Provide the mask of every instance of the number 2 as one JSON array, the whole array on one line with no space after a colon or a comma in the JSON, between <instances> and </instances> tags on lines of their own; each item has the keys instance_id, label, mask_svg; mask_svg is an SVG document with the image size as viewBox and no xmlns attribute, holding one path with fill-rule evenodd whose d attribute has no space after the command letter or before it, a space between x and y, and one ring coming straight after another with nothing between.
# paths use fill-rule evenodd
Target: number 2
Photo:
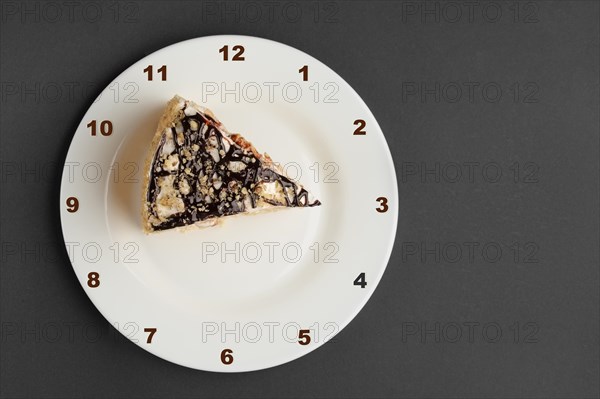
<instances>
[{"instance_id":1,"label":"number 2","mask_svg":"<svg viewBox=\"0 0 600 399\"><path fill-rule=\"evenodd\" d=\"M362 119L356 119L353 124L356 126L358 126L355 130L353 134L354 135L366 135L366 131L364 130L363 130L366 126L366 122Z\"/></svg>"}]
</instances>

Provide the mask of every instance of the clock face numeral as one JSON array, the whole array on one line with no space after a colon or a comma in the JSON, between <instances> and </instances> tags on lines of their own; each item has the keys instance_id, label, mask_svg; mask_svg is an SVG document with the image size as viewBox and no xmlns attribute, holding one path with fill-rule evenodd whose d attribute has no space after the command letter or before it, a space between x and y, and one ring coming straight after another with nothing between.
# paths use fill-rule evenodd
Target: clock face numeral
<instances>
[{"instance_id":1,"label":"clock face numeral","mask_svg":"<svg viewBox=\"0 0 600 399\"><path fill-rule=\"evenodd\" d=\"M363 130L366 126L366 122L362 119L356 119L353 124L358 127L354 131L353 135L366 135L366 131L364 130Z\"/></svg>"},{"instance_id":2,"label":"clock face numeral","mask_svg":"<svg viewBox=\"0 0 600 399\"><path fill-rule=\"evenodd\" d=\"M109 136L112 134L113 130L113 125L111 121L109 120L105 120L100 123L100 133L104 136ZM87 124L87 127L90 128L91 132L91 136L96 136L97 134L97 120L93 120Z\"/></svg>"},{"instance_id":3,"label":"clock face numeral","mask_svg":"<svg viewBox=\"0 0 600 399\"><path fill-rule=\"evenodd\" d=\"M360 273L354 281L353 284L356 286L360 286L361 288L365 288L367 284L365 277L365 273L363 272L361 273Z\"/></svg>"},{"instance_id":4,"label":"clock face numeral","mask_svg":"<svg viewBox=\"0 0 600 399\"><path fill-rule=\"evenodd\" d=\"M306 345L310 344L311 340L310 334L310 330L308 329L302 329L300 330L299 331L299 338L298 343L301 345Z\"/></svg>"},{"instance_id":5,"label":"clock face numeral","mask_svg":"<svg viewBox=\"0 0 600 399\"><path fill-rule=\"evenodd\" d=\"M167 67L168 66L164 65L157 69L158 74L159 72L161 76L161 81L166 81L167 79ZM149 65L142 71L147 73L147 80L149 81L153 81L153 66Z\"/></svg>"},{"instance_id":6,"label":"clock face numeral","mask_svg":"<svg viewBox=\"0 0 600 399\"><path fill-rule=\"evenodd\" d=\"M303 67L299 69L299 73L302 73L302 80L304 81L308 81L308 67L309 66L305 65Z\"/></svg>"},{"instance_id":7,"label":"clock face numeral","mask_svg":"<svg viewBox=\"0 0 600 399\"><path fill-rule=\"evenodd\" d=\"M144 332L149 333L146 343L151 345L153 337L157 330L157 328L144 328Z\"/></svg>"},{"instance_id":8,"label":"clock face numeral","mask_svg":"<svg viewBox=\"0 0 600 399\"><path fill-rule=\"evenodd\" d=\"M385 213L389 209L388 205L388 201L386 197L379 197L376 199L380 204L380 205L377 209L376 207L377 212L381 213Z\"/></svg>"},{"instance_id":9,"label":"clock face numeral","mask_svg":"<svg viewBox=\"0 0 600 399\"><path fill-rule=\"evenodd\" d=\"M79 202L77 198L75 197L70 197L66 199L67 210L68 212L73 213L77 212L77 211L79 208Z\"/></svg>"},{"instance_id":10,"label":"clock face numeral","mask_svg":"<svg viewBox=\"0 0 600 399\"><path fill-rule=\"evenodd\" d=\"M236 45L232 47L233 52L235 52L232 57L230 61L243 61L246 59L243 55L245 48L240 45ZM228 45L224 45L220 50L219 48L219 53L223 53L223 60L225 61L229 61L229 47Z\"/></svg>"},{"instance_id":11,"label":"clock face numeral","mask_svg":"<svg viewBox=\"0 0 600 399\"><path fill-rule=\"evenodd\" d=\"M99 273L95 272L92 272L88 273L88 278L87 285L91 288L97 288L100 284L100 279L99 281L100 276Z\"/></svg>"},{"instance_id":12,"label":"clock face numeral","mask_svg":"<svg viewBox=\"0 0 600 399\"><path fill-rule=\"evenodd\" d=\"M220 358L222 363L226 365L232 364L234 359L232 355L233 351L230 349L224 349L221 353Z\"/></svg>"}]
</instances>

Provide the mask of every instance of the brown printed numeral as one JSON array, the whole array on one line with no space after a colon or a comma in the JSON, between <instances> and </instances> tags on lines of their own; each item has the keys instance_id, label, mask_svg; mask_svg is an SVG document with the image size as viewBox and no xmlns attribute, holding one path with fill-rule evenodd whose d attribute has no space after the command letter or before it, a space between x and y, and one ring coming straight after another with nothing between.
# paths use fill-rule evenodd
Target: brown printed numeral
<instances>
[{"instance_id":1,"label":"brown printed numeral","mask_svg":"<svg viewBox=\"0 0 600 399\"><path fill-rule=\"evenodd\" d=\"M92 272L88 273L88 278L87 285L91 288L97 288L100 284L100 279L99 281L100 276L99 273L95 272Z\"/></svg>"},{"instance_id":2,"label":"brown printed numeral","mask_svg":"<svg viewBox=\"0 0 600 399\"><path fill-rule=\"evenodd\" d=\"M353 135L366 135L366 131L362 129L366 128L366 124L365 120L361 119L356 119L353 124L358 127L354 131Z\"/></svg>"},{"instance_id":3,"label":"brown printed numeral","mask_svg":"<svg viewBox=\"0 0 600 399\"><path fill-rule=\"evenodd\" d=\"M310 334L310 330L308 329L302 329L300 330L299 331L299 338L298 343L301 345L306 345L310 344L311 340Z\"/></svg>"},{"instance_id":4,"label":"brown printed numeral","mask_svg":"<svg viewBox=\"0 0 600 399\"><path fill-rule=\"evenodd\" d=\"M233 351L230 349L224 349L221 353L220 357L223 364L228 365L232 364L234 359L232 355Z\"/></svg>"},{"instance_id":5,"label":"brown printed numeral","mask_svg":"<svg viewBox=\"0 0 600 399\"><path fill-rule=\"evenodd\" d=\"M232 51L236 52L231 59L233 61L243 61L246 59L243 55L245 48L240 45L236 45L232 47ZM224 45L220 50L219 48L219 53L223 53L223 60L228 62L229 58L229 47L228 45Z\"/></svg>"},{"instance_id":6,"label":"brown printed numeral","mask_svg":"<svg viewBox=\"0 0 600 399\"><path fill-rule=\"evenodd\" d=\"M68 212L73 213L77 212L77 211L79 208L79 202L77 198L75 197L70 197L66 199L67 210Z\"/></svg>"},{"instance_id":7,"label":"brown printed numeral","mask_svg":"<svg viewBox=\"0 0 600 399\"><path fill-rule=\"evenodd\" d=\"M104 136L109 136L112 134L113 130L113 125L111 121L109 120L105 120L100 123L100 133ZM91 129L91 136L96 136L97 134L97 120L93 120L87 124L87 127Z\"/></svg>"},{"instance_id":8,"label":"brown printed numeral","mask_svg":"<svg viewBox=\"0 0 600 399\"><path fill-rule=\"evenodd\" d=\"M144 332L149 333L146 343L149 344L153 343L152 342L152 339L157 330L157 328L144 328Z\"/></svg>"},{"instance_id":9,"label":"brown printed numeral","mask_svg":"<svg viewBox=\"0 0 600 399\"><path fill-rule=\"evenodd\" d=\"M166 81L167 79L167 67L168 66L164 65L157 69L157 72L161 74L161 81ZM147 80L149 81L153 81L153 65L149 65L142 71L147 73Z\"/></svg>"},{"instance_id":10,"label":"brown printed numeral","mask_svg":"<svg viewBox=\"0 0 600 399\"><path fill-rule=\"evenodd\" d=\"M376 207L377 212L381 213L385 213L389 209L388 205L388 201L386 197L379 197L376 199L380 204L380 205L377 209Z\"/></svg>"},{"instance_id":11,"label":"brown printed numeral","mask_svg":"<svg viewBox=\"0 0 600 399\"><path fill-rule=\"evenodd\" d=\"M303 67L299 69L299 73L302 73L302 80L304 81L308 81L308 67L309 66L305 65Z\"/></svg>"}]
</instances>

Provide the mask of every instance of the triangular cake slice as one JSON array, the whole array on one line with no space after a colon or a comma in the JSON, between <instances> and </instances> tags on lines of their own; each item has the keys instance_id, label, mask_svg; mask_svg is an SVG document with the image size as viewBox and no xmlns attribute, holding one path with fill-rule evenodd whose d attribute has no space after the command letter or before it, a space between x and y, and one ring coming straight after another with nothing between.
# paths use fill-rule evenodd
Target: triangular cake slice
<instances>
[{"instance_id":1,"label":"triangular cake slice","mask_svg":"<svg viewBox=\"0 0 600 399\"><path fill-rule=\"evenodd\" d=\"M176 95L169 103L159 122L145 167L142 214L144 231L148 233L191 225L208 226L216 224L222 217L245 213L253 213L280 207L313 207L321 204L303 186L287 177L267 154L260 154L249 141L238 134L230 134L210 110Z\"/></svg>"}]
</instances>

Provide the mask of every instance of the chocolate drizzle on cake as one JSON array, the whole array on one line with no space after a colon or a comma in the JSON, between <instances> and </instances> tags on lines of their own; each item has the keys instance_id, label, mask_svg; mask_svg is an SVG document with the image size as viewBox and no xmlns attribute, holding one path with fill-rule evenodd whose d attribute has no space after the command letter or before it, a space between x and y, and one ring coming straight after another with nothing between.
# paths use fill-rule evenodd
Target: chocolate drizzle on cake
<instances>
[{"instance_id":1,"label":"chocolate drizzle on cake","mask_svg":"<svg viewBox=\"0 0 600 399\"><path fill-rule=\"evenodd\" d=\"M189 225L212 218L216 218L249 211L255 208L269 206L300 207L313 207L321 204L318 200L310 201L308 192L302 187L276 171L260 159L260 155L241 136L233 135L225 137L220 128L220 124L208 115L197 111L186 103L182 112L184 117L173 126L166 128L155 154L151 167L146 202L151 226L154 231Z\"/></svg>"}]
</instances>

